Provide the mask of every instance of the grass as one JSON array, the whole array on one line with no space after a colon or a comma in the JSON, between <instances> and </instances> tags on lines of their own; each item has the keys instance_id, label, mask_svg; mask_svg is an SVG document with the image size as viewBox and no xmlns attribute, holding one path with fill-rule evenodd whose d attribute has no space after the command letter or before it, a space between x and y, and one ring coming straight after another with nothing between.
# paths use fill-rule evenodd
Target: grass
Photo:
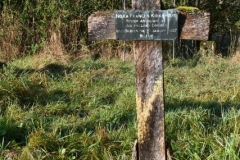
<instances>
[{"instance_id":1,"label":"grass","mask_svg":"<svg viewBox=\"0 0 240 160\"><path fill-rule=\"evenodd\" d=\"M45 61L40 57L36 60L32 56L12 61L1 67L0 84L0 159L6 159L10 158L23 160L40 159L70 159L93 160L126 160L131 159L132 146L137 134L136 125L134 64L130 62L122 62L118 60L105 61L101 60L93 61L88 59L69 63L59 63L55 61ZM230 60L211 56L198 58L191 60L177 60L165 63L165 95L166 117L166 141L171 145L173 158L177 160L194 159L204 159L213 160L222 159L237 160L240 155L240 114L239 110L240 92L239 88L240 80L240 64L232 64Z\"/></svg>"}]
</instances>

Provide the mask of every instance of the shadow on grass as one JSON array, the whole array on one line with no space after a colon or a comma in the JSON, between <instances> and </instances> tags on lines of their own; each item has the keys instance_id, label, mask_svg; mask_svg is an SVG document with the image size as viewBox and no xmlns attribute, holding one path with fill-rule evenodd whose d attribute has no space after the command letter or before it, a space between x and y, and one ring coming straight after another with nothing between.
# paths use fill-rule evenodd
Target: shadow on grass
<instances>
[{"instance_id":1,"label":"shadow on grass","mask_svg":"<svg viewBox=\"0 0 240 160\"><path fill-rule=\"evenodd\" d=\"M30 107L33 105L38 104L43 106L54 102L58 102L58 103L62 102L66 103L70 102L69 94L70 93L65 91L59 90L54 90L50 92L47 91L46 88L40 88L36 87L36 85L32 84L35 86L31 88L29 88L23 92L16 92L17 97L18 101L21 106L24 106L25 109Z\"/></svg>"},{"instance_id":2,"label":"shadow on grass","mask_svg":"<svg viewBox=\"0 0 240 160\"><path fill-rule=\"evenodd\" d=\"M0 62L0 69L1 69L7 66L8 65L4 62Z\"/></svg>"},{"instance_id":3,"label":"shadow on grass","mask_svg":"<svg viewBox=\"0 0 240 160\"><path fill-rule=\"evenodd\" d=\"M240 103L233 102L229 101L221 102L223 103L212 101L205 101L207 102L189 100L187 99L183 99L185 100L171 100L171 102L170 102L166 100L165 107L166 105L166 112L170 111L183 110L190 110L199 108L209 110L211 114L217 116L217 117L221 117L222 115L222 113L224 113L228 112L231 108L240 109Z\"/></svg>"},{"instance_id":4,"label":"shadow on grass","mask_svg":"<svg viewBox=\"0 0 240 160\"><path fill-rule=\"evenodd\" d=\"M60 77L66 76L66 74L69 74L73 69L69 67L66 67L62 65L56 64L50 64L46 66L40 70L40 72L44 72L45 73L49 76Z\"/></svg>"},{"instance_id":5,"label":"shadow on grass","mask_svg":"<svg viewBox=\"0 0 240 160\"><path fill-rule=\"evenodd\" d=\"M0 142L2 143L1 146L4 142L5 145L9 143L10 142L14 143L18 143L18 145L25 145L26 142L25 139L28 133L27 129L24 127L20 127L15 124L12 120L8 120L3 118L1 119L0 120Z\"/></svg>"},{"instance_id":6,"label":"shadow on grass","mask_svg":"<svg viewBox=\"0 0 240 160\"><path fill-rule=\"evenodd\" d=\"M43 68L39 70L31 69L27 69L15 68L14 72L16 75L18 77L24 74L28 74L37 73L35 72L40 73L45 73L50 77L55 77L60 78L66 76L66 74L68 74L72 71L74 70L70 67L67 67L63 65L56 64L52 63L54 64L49 64L44 67Z\"/></svg>"},{"instance_id":7,"label":"shadow on grass","mask_svg":"<svg viewBox=\"0 0 240 160\"><path fill-rule=\"evenodd\" d=\"M70 102L70 96L68 91L64 91L60 89L52 90L50 91L44 83L34 82L30 80L28 80L28 76L34 73L46 73L46 75L50 78L54 78L61 79L61 77L64 77L72 71L72 68L66 67L62 65L54 64L50 64L39 70L31 69L27 69L15 68L13 73L14 73L16 77L11 84L11 87L6 86L6 90L10 90L7 88L11 88L11 90L9 91L4 92L0 92L0 98L8 97L12 99L16 99L19 104L25 109L27 109L33 105L36 104L42 105L46 105L53 102L62 102L66 103Z\"/></svg>"},{"instance_id":8,"label":"shadow on grass","mask_svg":"<svg viewBox=\"0 0 240 160\"><path fill-rule=\"evenodd\" d=\"M124 66L122 66L118 69L120 69L122 73L129 73L133 72L134 75L134 70L132 68Z\"/></svg>"},{"instance_id":9,"label":"shadow on grass","mask_svg":"<svg viewBox=\"0 0 240 160\"><path fill-rule=\"evenodd\" d=\"M189 59L190 58L175 60L176 61L169 63L171 64L168 64L168 62L165 64L169 65L170 65L175 68L188 67L192 68L196 67L200 62L201 64L201 58L202 58L200 54L196 54L195 56Z\"/></svg>"}]
</instances>

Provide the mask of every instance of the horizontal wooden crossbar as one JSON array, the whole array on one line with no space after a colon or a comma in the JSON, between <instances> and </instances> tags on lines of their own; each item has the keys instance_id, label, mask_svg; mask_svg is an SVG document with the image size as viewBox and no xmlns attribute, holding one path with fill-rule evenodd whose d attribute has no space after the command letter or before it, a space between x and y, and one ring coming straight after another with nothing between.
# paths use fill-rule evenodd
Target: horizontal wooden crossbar
<instances>
[{"instance_id":1,"label":"horizontal wooden crossbar","mask_svg":"<svg viewBox=\"0 0 240 160\"><path fill-rule=\"evenodd\" d=\"M178 23L179 39L200 40L208 40L209 35L210 15L208 12L197 11L195 12L179 12ZM89 40L113 39L116 39L115 26L115 21L114 12L112 11L110 12L95 12L89 16L88 21L88 36Z\"/></svg>"}]
</instances>

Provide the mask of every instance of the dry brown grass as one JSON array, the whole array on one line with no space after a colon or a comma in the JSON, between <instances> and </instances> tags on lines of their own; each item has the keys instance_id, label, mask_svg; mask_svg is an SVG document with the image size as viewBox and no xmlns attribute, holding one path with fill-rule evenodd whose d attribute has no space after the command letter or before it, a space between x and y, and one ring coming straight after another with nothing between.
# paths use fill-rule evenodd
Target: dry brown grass
<instances>
[{"instance_id":1,"label":"dry brown grass","mask_svg":"<svg viewBox=\"0 0 240 160\"><path fill-rule=\"evenodd\" d=\"M71 56L65 55L67 54L57 55L46 53L43 52L43 53L38 54L33 56L32 61L33 61L32 64L33 65L32 68L36 69L40 69L47 65L48 64L53 64L51 63L57 64L68 65L70 57Z\"/></svg>"},{"instance_id":2,"label":"dry brown grass","mask_svg":"<svg viewBox=\"0 0 240 160\"><path fill-rule=\"evenodd\" d=\"M49 42L48 41L44 47L43 52L53 55L60 56L64 55L64 51L65 53L63 46L62 48L61 38L61 34L53 31L52 33L51 31L51 34Z\"/></svg>"},{"instance_id":3,"label":"dry brown grass","mask_svg":"<svg viewBox=\"0 0 240 160\"><path fill-rule=\"evenodd\" d=\"M20 44L21 32L21 26L20 22L16 19L13 18L13 14L11 11L3 10L2 13L3 19L1 19L0 26L0 60L7 61L12 59L18 56L20 48L19 49Z\"/></svg>"},{"instance_id":4,"label":"dry brown grass","mask_svg":"<svg viewBox=\"0 0 240 160\"><path fill-rule=\"evenodd\" d=\"M240 64L240 47L236 52L236 54L231 57L231 63L236 64Z\"/></svg>"}]
</instances>

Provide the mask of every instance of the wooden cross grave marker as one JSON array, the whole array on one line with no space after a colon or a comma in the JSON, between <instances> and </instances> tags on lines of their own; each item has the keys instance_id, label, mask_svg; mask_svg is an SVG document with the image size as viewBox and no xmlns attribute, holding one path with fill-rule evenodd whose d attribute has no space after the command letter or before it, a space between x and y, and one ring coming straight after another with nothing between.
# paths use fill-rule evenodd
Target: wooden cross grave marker
<instances>
[{"instance_id":1,"label":"wooden cross grave marker","mask_svg":"<svg viewBox=\"0 0 240 160\"><path fill-rule=\"evenodd\" d=\"M182 11L179 13L175 10L168 10L164 11L160 10L160 0L132 0L132 10L127 11L103 12L94 12L88 19L88 32L89 40L112 39L133 40L133 46L135 57L136 83L137 120L138 122L138 138L133 153L133 160L167 160L165 145L165 131L164 108L163 73L162 50L162 40L169 40L178 38L182 39L203 40L207 40L208 38L210 19L210 14L202 11L192 12L186 12Z\"/></svg>"}]
</instances>

